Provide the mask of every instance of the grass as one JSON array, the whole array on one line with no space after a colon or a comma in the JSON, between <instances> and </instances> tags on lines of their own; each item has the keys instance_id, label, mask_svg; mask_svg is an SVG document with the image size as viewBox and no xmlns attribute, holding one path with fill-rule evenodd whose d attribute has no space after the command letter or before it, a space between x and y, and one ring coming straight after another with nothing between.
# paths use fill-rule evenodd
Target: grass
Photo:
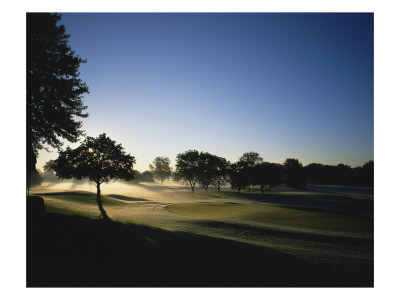
<instances>
[{"instance_id":1,"label":"grass","mask_svg":"<svg viewBox=\"0 0 400 300\"><path fill-rule=\"evenodd\" d=\"M303 210L264 205L249 205L225 203L218 203L200 202L198 203L184 203L169 205L166 209L170 212L190 216L202 218L225 218L262 223L275 227L281 227L298 230L305 229L310 230L336 232L355 233L373 233L373 221L365 217L349 216L324 212L309 211Z\"/></svg>"},{"instance_id":2,"label":"grass","mask_svg":"<svg viewBox=\"0 0 400 300\"><path fill-rule=\"evenodd\" d=\"M75 202L84 204L95 205L97 206L97 195L93 193L85 192L59 192L57 193L46 193L38 194L39 196L48 197L54 199L62 200L64 201ZM101 199L103 205L112 206L125 205L125 203L120 201L118 201L113 198L103 195L102 194Z\"/></svg>"},{"instance_id":3,"label":"grass","mask_svg":"<svg viewBox=\"0 0 400 300\"><path fill-rule=\"evenodd\" d=\"M276 250L251 245L235 241L182 232L173 232L136 224L125 224L113 221L109 222L81 217L50 213L46 213L38 223L28 222L27 256L27 287L274 287L367 286L371 285L370 273L354 278L345 272L337 273L321 265L319 266Z\"/></svg>"},{"instance_id":4,"label":"grass","mask_svg":"<svg viewBox=\"0 0 400 300\"><path fill-rule=\"evenodd\" d=\"M37 224L28 223L27 256L27 286L183 286L260 286L373 286L373 220L363 217L266 205L261 203L286 204L310 204L318 200L316 196L271 195L241 194L230 192L201 192L191 195L190 191L170 191L156 186L157 194L147 194L143 192L122 195L117 189L107 196L101 196L104 207L113 222L101 221L95 193L81 192L41 193L45 200L46 216ZM327 202L343 209L359 209L343 202L344 198L333 198L340 200Z\"/></svg>"}]
</instances>

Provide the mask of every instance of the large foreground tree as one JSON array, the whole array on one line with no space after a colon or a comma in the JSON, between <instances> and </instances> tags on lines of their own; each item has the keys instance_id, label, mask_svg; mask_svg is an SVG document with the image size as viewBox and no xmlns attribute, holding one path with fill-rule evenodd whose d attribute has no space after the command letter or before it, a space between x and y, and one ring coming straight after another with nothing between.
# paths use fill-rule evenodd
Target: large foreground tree
<instances>
[{"instance_id":1,"label":"large foreground tree","mask_svg":"<svg viewBox=\"0 0 400 300\"><path fill-rule=\"evenodd\" d=\"M56 25L61 19L61 14L39 13L27 13L27 57L26 64L27 86L26 142L27 148L27 169L28 173L36 170L36 160L39 150L45 148L45 145L61 150L62 143L61 139L65 139L70 142L77 142L83 132L81 129L82 123L75 118L77 117L85 118L89 115L83 111L87 108L82 101L82 95L89 92L87 85L79 78L79 67L85 60L76 55L69 45L69 35L63 25Z\"/></svg>"},{"instance_id":2,"label":"large foreground tree","mask_svg":"<svg viewBox=\"0 0 400 300\"><path fill-rule=\"evenodd\" d=\"M72 149L68 147L65 151L61 151L58 157L52 165L53 169L58 177L66 179L75 178L79 180L86 178L93 182L97 189L97 203L100 211L104 219L109 219L101 203L101 191L100 187L102 183L106 183L114 179L124 179L128 181L134 179L134 173L133 166L136 162L135 157L125 153L121 144L117 144L103 133L96 138L91 137L87 137L78 148Z\"/></svg>"}]
</instances>

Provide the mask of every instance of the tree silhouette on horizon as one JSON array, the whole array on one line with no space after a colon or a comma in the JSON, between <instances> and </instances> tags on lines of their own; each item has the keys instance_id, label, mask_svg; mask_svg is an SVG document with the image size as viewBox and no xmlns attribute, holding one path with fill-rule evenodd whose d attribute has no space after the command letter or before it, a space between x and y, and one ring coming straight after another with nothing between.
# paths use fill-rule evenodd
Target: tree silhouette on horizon
<instances>
[{"instance_id":1,"label":"tree silhouette on horizon","mask_svg":"<svg viewBox=\"0 0 400 300\"><path fill-rule=\"evenodd\" d=\"M170 166L170 158L166 157L157 156L149 166L151 172L153 173L154 177L161 180L161 184L166 179L170 178L172 174L172 169Z\"/></svg>"},{"instance_id":2,"label":"tree silhouette on horizon","mask_svg":"<svg viewBox=\"0 0 400 300\"><path fill-rule=\"evenodd\" d=\"M82 142L80 146L75 149L68 147L65 151L61 151L58 158L53 162L52 167L56 174L59 178L68 179L75 178L79 180L86 178L93 182L97 189L97 196L96 198L99 209L104 219L109 219L102 205L101 198L101 191L100 187L102 183L106 183L114 179L123 179L128 181L134 179L134 173L133 166L136 162L135 157L125 153L121 144L117 144L103 133L96 138L88 137Z\"/></svg>"}]
</instances>

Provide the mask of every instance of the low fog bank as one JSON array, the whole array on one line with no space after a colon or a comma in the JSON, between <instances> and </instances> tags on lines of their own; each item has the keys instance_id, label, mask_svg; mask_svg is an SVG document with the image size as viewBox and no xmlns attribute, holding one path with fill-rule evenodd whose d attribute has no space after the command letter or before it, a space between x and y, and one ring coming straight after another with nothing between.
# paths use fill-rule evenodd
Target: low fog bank
<instances>
[{"instance_id":1,"label":"low fog bank","mask_svg":"<svg viewBox=\"0 0 400 300\"><path fill-rule=\"evenodd\" d=\"M104 183L101 186L101 195L115 195L147 199L151 201L157 201L169 199L182 196L182 194L189 196L191 196L191 192L190 188L181 183L172 181L164 181L162 184L158 182L152 183L136 183L133 181L112 181L114 182ZM61 180L56 177L54 178L50 177L50 181L45 179L38 185L33 186L30 190L32 194L40 194L54 192L65 192L82 191L96 193L96 188L94 184L87 180L82 180L80 181L71 179L69 180Z\"/></svg>"}]
</instances>

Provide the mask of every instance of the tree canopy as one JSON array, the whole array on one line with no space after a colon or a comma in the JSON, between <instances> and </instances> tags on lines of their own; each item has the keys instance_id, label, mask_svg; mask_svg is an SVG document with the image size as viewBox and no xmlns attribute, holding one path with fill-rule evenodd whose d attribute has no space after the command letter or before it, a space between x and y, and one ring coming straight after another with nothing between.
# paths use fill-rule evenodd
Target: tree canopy
<instances>
[{"instance_id":1,"label":"tree canopy","mask_svg":"<svg viewBox=\"0 0 400 300\"><path fill-rule=\"evenodd\" d=\"M154 177L152 172L147 170L142 173L140 171L134 170L134 175L135 177L134 182L136 183L140 183L144 182L149 183L154 182Z\"/></svg>"},{"instance_id":2,"label":"tree canopy","mask_svg":"<svg viewBox=\"0 0 400 300\"><path fill-rule=\"evenodd\" d=\"M263 162L258 164L253 167L254 169L253 173L254 175L254 184L259 185L260 185L261 192L264 193L264 190L267 185L270 192L271 188L278 185L282 183L281 172L281 166L278 164L266 162Z\"/></svg>"},{"instance_id":3,"label":"tree canopy","mask_svg":"<svg viewBox=\"0 0 400 300\"><path fill-rule=\"evenodd\" d=\"M104 218L108 218L101 204L100 193L100 185L114 179L134 180L134 174L133 166L136 162L135 157L125 153L121 144L117 144L103 133L96 138L88 137L82 142L80 146L75 149L68 147L65 151L61 151L58 157L52 165L57 177L66 179L75 178L79 180L86 178L93 182L97 188L97 199L100 210Z\"/></svg>"},{"instance_id":4,"label":"tree canopy","mask_svg":"<svg viewBox=\"0 0 400 300\"><path fill-rule=\"evenodd\" d=\"M85 60L76 55L69 45L70 35L66 33L65 26L56 24L61 20L61 14L39 13L27 13L27 61L26 65L27 83L27 171L35 171L36 159L39 150L43 149L45 145L61 150L62 143L61 139L65 139L70 142L77 142L83 132L81 128L82 124L76 117L86 118L88 114L84 112L87 107L83 104L82 95L89 92L88 86L80 79L79 67Z\"/></svg>"},{"instance_id":5,"label":"tree canopy","mask_svg":"<svg viewBox=\"0 0 400 300\"><path fill-rule=\"evenodd\" d=\"M250 151L252 152L245 152L239 159L240 164L241 162L244 166L248 166L250 167L255 165L255 164L263 162L263 158L261 157L259 153L254 152Z\"/></svg>"},{"instance_id":6,"label":"tree canopy","mask_svg":"<svg viewBox=\"0 0 400 300\"><path fill-rule=\"evenodd\" d=\"M285 183L289 185L296 186L306 185L306 174L304 169L302 163L300 163L298 159L291 158L287 158L284 163L283 166L283 179Z\"/></svg>"},{"instance_id":7,"label":"tree canopy","mask_svg":"<svg viewBox=\"0 0 400 300\"><path fill-rule=\"evenodd\" d=\"M175 172L174 174L176 178L185 182L189 183L193 193L196 184L200 176L201 172L199 167L200 163L200 153L196 150L189 150L183 153L179 153L176 158Z\"/></svg>"},{"instance_id":8,"label":"tree canopy","mask_svg":"<svg viewBox=\"0 0 400 300\"><path fill-rule=\"evenodd\" d=\"M209 186L213 186L219 190L225 184L227 175L227 171L228 163L225 158L220 157L211 154L207 152L201 152L199 156L199 184L206 190L208 190Z\"/></svg>"},{"instance_id":9,"label":"tree canopy","mask_svg":"<svg viewBox=\"0 0 400 300\"><path fill-rule=\"evenodd\" d=\"M229 180L232 189L237 189L239 192L243 189L248 185L248 177L244 170L243 166L242 166L241 162L237 162L230 165L228 171L229 176Z\"/></svg>"},{"instance_id":10,"label":"tree canopy","mask_svg":"<svg viewBox=\"0 0 400 300\"><path fill-rule=\"evenodd\" d=\"M172 169L170 166L170 159L167 157L162 157L158 156L153 160L152 164L149 165L150 170L153 174L155 178L161 180L161 184L165 180L170 178L172 174Z\"/></svg>"}]
</instances>

